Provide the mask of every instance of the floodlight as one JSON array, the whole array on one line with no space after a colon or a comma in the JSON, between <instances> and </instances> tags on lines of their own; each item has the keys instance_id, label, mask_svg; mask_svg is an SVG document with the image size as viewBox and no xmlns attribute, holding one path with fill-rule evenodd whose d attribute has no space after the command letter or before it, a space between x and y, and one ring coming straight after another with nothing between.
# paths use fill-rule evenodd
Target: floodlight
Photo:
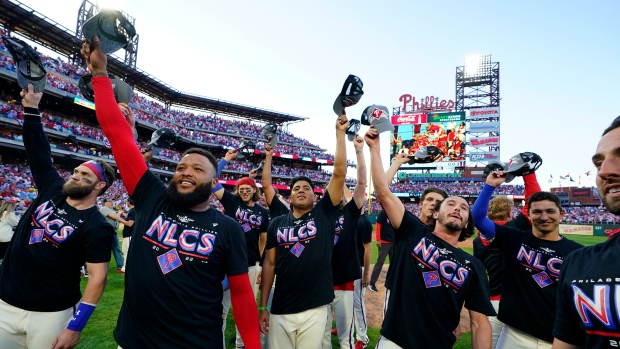
<instances>
[{"instance_id":1,"label":"floodlight","mask_svg":"<svg viewBox=\"0 0 620 349\"><path fill-rule=\"evenodd\" d=\"M478 55L473 55L465 57L464 72L464 77L487 77L491 75L491 55L487 54L480 54Z\"/></svg>"}]
</instances>

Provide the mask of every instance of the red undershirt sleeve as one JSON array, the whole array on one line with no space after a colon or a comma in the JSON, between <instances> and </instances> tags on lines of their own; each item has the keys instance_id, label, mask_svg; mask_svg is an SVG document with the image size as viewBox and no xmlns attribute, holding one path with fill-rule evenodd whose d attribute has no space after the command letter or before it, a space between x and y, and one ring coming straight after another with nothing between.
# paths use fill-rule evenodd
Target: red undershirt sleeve
<instances>
[{"instance_id":1,"label":"red undershirt sleeve","mask_svg":"<svg viewBox=\"0 0 620 349\"><path fill-rule=\"evenodd\" d=\"M380 223L376 223L375 230L376 235L375 238L376 236L376 241L381 241L380 235L381 225Z\"/></svg>"},{"instance_id":2,"label":"red undershirt sleeve","mask_svg":"<svg viewBox=\"0 0 620 349\"><path fill-rule=\"evenodd\" d=\"M249 278L247 273L239 275L228 276L228 280L230 288L230 293L233 310L234 319L246 349L260 349L259 325L258 320L258 312L256 302L250 283Z\"/></svg>"},{"instance_id":3,"label":"red undershirt sleeve","mask_svg":"<svg viewBox=\"0 0 620 349\"><path fill-rule=\"evenodd\" d=\"M536 193L542 191L542 190L537 180L535 173L533 173L523 176L525 190L525 203L522 209L522 214L529 219L528 214L528 201L531 196Z\"/></svg>"},{"instance_id":4,"label":"red undershirt sleeve","mask_svg":"<svg viewBox=\"0 0 620 349\"><path fill-rule=\"evenodd\" d=\"M96 112L97 119L105 135L108 139L111 145L114 157L124 184L128 193L132 195L141 177L145 174L148 169L140 151L134 140L133 132L117 104L112 87L110 79L104 76L92 77L92 82L95 96Z\"/></svg>"}]
</instances>

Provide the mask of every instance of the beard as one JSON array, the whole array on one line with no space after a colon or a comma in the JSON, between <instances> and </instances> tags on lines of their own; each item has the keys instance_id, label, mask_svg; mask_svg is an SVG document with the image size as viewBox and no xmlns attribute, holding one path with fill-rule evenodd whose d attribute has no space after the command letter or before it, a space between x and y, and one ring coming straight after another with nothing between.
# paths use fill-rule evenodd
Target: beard
<instances>
[{"instance_id":1,"label":"beard","mask_svg":"<svg viewBox=\"0 0 620 349\"><path fill-rule=\"evenodd\" d=\"M445 226L447 229L453 232L457 232L462 230L468 222L462 222L461 224L448 220L448 216L449 215L445 214L439 216L438 222Z\"/></svg>"},{"instance_id":2,"label":"beard","mask_svg":"<svg viewBox=\"0 0 620 349\"><path fill-rule=\"evenodd\" d=\"M544 235L546 235L553 232L557 229L559 224L551 224L551 228L543 228L537 223L539 222L532 222L533 226L541 233Z\"/></svg>"},{"instance_id":3,"label":"beard","mask_svg":"<svg viewBox=\"0 0 620 349\"><path fill-rule=\"evenodd\" d=\"M80 199L85 197L91 193L93 189L96 184L86 180L84 182L91 185L83 186L73 180L69 180L63 185L62 190L62 195L69 197L73 199Z\"/></svg>"},{"instance_id":4,"label":"beard","mask_svg":"<svg viewBox=\"0 0 620 349\"><path fill-rule=\"evenodd\" d=\"M195 206L203 203L207 201L211 195L212 187L212 182L204 183L199 185L192 191L188 193L180 193L177 188L178 182L171 180L167 188L167 196L170 201L175 205L180 207L187 208Z\"/></svg>"}]
</instances>

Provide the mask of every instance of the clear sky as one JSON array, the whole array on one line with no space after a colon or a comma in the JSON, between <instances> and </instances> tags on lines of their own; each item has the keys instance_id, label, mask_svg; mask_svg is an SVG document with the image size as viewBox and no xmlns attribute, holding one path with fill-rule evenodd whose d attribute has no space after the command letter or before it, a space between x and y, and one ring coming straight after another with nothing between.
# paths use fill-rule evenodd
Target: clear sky
<instances>
[{"instance_id":1,"label":"clear sky","mask_svg":"<svg viewBox=\"0 0 620 349\"><path fill-rule=\"evenodd\" d=\"M368 104L382 104L390 108L400 105L398 98L405 93L420 96L432 95L455 100L455 66L463 66L466 55L493 54L493 61L500 61L501 126L501 157L504 162L522 150L539 153L544 161L537 175L544 189L558 185L558 176L570 173L575 181L582 175L582 185L593 185L585 178L585 171L594 170L590 160L603 130L620 112L616 102L620 95L620 55L619 26L620 2L613 0L578 1L574 0L555 1L313 1L303 2L274 0L256 1L173 1L112 0L100 1L100 5L121 9L136 18L136 28L140 36L137 66L177 89L210 97L308 117L307 121L290 126L289 131L333 152L335 148L333 103L347 74L355 74L363 79L365 94L360 103L348 111L349 117L358 118ZM25 4L74 31L80 0L24 0ZM385 162L388 156L387 133L382 135ZM348 144L349 158L354 160L353 147ZM553 184L546 183L551 173L554 178Z\"/></svg>"}]
</instances>

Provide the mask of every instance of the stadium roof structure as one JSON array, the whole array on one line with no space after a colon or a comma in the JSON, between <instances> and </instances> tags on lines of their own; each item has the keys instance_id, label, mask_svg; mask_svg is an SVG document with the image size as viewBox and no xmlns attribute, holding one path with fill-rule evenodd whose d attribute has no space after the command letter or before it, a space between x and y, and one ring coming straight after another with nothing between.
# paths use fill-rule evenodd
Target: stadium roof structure
<instances>
[{"instance_id":1,"label":"stadium roof structure","mask_svg":"<svg viewBox=\"0 0 620 349\"><path fill-rule=\"evenodd\" d=\"M300 122L308 118L254 107L217 99L186 93L176 89L142 70L130 67L120 60L109 55L108 60L108 71L120 77L128 83L136 87L139 91L163 102L168 106L173 105L190 108L210 111L227 115L281 124ZM73 59L79 57L81 42L73 32L42 14L15 0L0 0L0 21L10 32L16 32L32 41Z\"/></svg>"}]
</instances>

